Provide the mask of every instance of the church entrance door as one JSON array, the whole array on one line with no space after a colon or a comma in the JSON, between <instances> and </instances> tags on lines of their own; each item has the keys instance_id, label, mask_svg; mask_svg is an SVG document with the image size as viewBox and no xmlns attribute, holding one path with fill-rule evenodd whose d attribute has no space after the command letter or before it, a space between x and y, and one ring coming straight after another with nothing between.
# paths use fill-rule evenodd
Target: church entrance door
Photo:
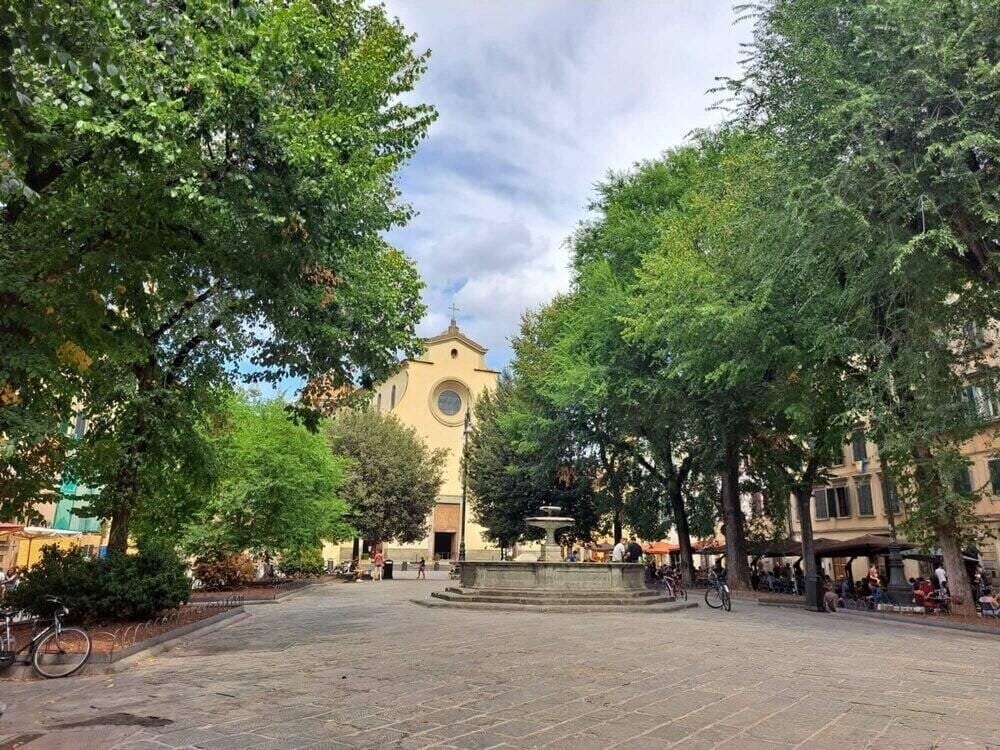
<instances>
[{"instance_id":1,"label":"church entrance door","mask_svg":"<svg viewBox=\"0 0 1000 750\"><path fill-rule=\"evenodd\" d=\"M456 534L453 532L434 532L434 554L436 558L443 559L453 559L453 548Z\"/></svg>"}]
</instances>

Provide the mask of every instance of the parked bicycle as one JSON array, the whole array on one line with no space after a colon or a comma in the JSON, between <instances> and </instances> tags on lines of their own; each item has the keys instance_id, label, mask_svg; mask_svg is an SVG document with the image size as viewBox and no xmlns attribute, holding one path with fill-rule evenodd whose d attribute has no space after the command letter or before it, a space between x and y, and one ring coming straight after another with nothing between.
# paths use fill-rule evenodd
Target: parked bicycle
<instances>
[{"instance_id":1,"label":"parked bicycle","mask_svg":"<svg viewBox=\"0 0 1000 750\"><path fill-rule=\"evenodd\" d=\"M32 637L18 649L13 632L14 609L0 607L0 613L4 626L0 633L0 668L10 667L22 652L28 651L31 656L31 663L38 674L47 678L60 678L69 676L79 670L86 662L92 650L92 641L87 631L77 627L67 627L62 624L62 620L70 612L57 597L48 596L44 600L53 607L52 622L39 630L37 619L32 624Z\"/></svg>"},{"instance_id":2,"label":"parked bicycle","mask_svg":"<svg viewBox=\"0 0 1000 750\"><path fill-rule=\"evenodd\" d=\"M683 577L678 569L668 566L663 566L660 573L660 582L664 590L666 596L686 601L688 597L687 591L683 581Z\"/></svg>"},{"instance_id":3,"label":"parked bicycle","mask_svg":"<svg viewBox=\"0 0 1000 750\"><path fill-rule=\"evenodd\" d=\"M706 604L711 608L716 609L722 608L726 611L731 611L732 606L731 597L731 593L727 583L725 575L719 576L713 570L709 575L709 587L706 591L704 596Z\"/></svg>"}]
</instances>

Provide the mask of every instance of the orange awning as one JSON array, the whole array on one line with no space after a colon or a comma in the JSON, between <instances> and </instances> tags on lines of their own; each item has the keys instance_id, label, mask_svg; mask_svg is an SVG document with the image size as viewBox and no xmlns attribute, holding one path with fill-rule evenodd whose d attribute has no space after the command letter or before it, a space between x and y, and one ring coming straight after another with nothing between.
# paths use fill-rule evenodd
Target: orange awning
<instances>
[{"instance_id":1,"label":"orange awning","mask_svg":"<svg viewBox=\"0 0 1000 750\"><path fill-rule=\"evenodd\" d=\"M679 545L661 541L659 542L648 543L644 546L643 550L646 554L659 555L679 552L680 548Z\"/></svg>"}]
</instances>

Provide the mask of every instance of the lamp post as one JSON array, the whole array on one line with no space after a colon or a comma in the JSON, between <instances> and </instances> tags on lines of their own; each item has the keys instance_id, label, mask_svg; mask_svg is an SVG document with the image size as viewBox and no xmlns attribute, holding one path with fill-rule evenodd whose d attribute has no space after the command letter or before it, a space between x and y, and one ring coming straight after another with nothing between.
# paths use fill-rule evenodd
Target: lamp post
<instances>
[{"instance_id":1,"label":"lamp post","mask_svg":"<svg viewBox=\"0 0 1000 750\"><path fill-rule=\"evenodd\" d=\"M901 554L902 548L898 541L895 520L895 504L890 496L891 487L888 470L883 459L883 467L885 471L884 495L883 500L887 516L890 538L887 560L888 576L887 588L892 600L903 606L909 606L913 599L913 589L905 579L904 566Z\"/></svg>"},{"instance_id":2,"label":"lamp post","mask_svg":"<svg viewBox=\"0 0 1000 750\"><path fill-rule=\"evenodd\" d=\"M467 407L463 429L462 470L462 497L461 502L459 540L459 548L458 557L460 563L466 561L466 546L465 539L466 517L467 487L467 447L468 437L471 432L471 412Z\"/></svg>"}]
</instances>

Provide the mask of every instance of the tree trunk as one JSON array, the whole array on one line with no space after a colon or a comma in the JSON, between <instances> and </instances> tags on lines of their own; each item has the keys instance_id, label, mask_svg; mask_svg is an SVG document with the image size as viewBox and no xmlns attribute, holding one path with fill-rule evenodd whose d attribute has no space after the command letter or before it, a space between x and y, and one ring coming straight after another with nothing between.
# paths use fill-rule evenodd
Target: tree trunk
<instances>
[{"instance_id":1,"label":"tree trunk","mask_svg":"<svg viewBox=\"0 0 1000 750\"><path fill-rule=\"evenodd\" d=\"M732 590L749 590L751 586L744 525L744 517L740 503L739 482L739 452L737 443L731 439L727 439L725 444L724 465L722 476L721 498L724 516L724 530L726 541L728 581Z\"/></svg>"},{"instance_id":2,"label":"tree trunk","mask_svg":"<svg viewBox=\"0 0 1000 750\"><path fill-rule=\"evenodd\" d=\"M670 497L674 519L674 523L678 539L682 575L685 585L693 587L694 577L693 573L694 569L693 554L690 536L689 526L680 483L675 481L674 486L670 488Z\"/></svg>"},{"instance_id":3,"label":"tree trunk","mask_svg":"<svg viewBox=\"0 0 1000 750\"><path fill-rule=\"evenodd\" d=\"M622 537L622 510L618 508L614 511L613 520L613 536L615 544L621 541Z\"/></svg>"},{"instance_id":4,"label":"tree trunk","mask_svg":"<svg viewBox=\"0 0 1000 750\"><path fill-rule=\"evenodd\" d=\"M806 608L816 611L822 611L822 601L820 595L820 583L819 568L816 558L810 508L811 488L805 487L798 487L795 492L802 546L802 553L805 566Z\"/></svg>"},{"instance_id":5,"label":"tree trunk","mask_svg":"<svg viewBox=\"0 0 1000 750\"><path fill-rule=\"evenodd\" d=\"M128 526L131 512L129 508L123 506L112 514L108 545L108 552L118 552L122 554L126 554L128 549Z\"/></svg>"},{"instance_id":6,"label":"tree trunk","mask_svg":"<svg viewBox=\"0 0 1000 750\"><path fill-rule=\"evenodd\" d=\"M975 616L976 612L971 583L967 573L957 530L952 523L945 523L935 527L944 560L944 565L947 576L948 591L951 597L951 611L956 614L970 616Z\"/></svg>"}]
</instances>

